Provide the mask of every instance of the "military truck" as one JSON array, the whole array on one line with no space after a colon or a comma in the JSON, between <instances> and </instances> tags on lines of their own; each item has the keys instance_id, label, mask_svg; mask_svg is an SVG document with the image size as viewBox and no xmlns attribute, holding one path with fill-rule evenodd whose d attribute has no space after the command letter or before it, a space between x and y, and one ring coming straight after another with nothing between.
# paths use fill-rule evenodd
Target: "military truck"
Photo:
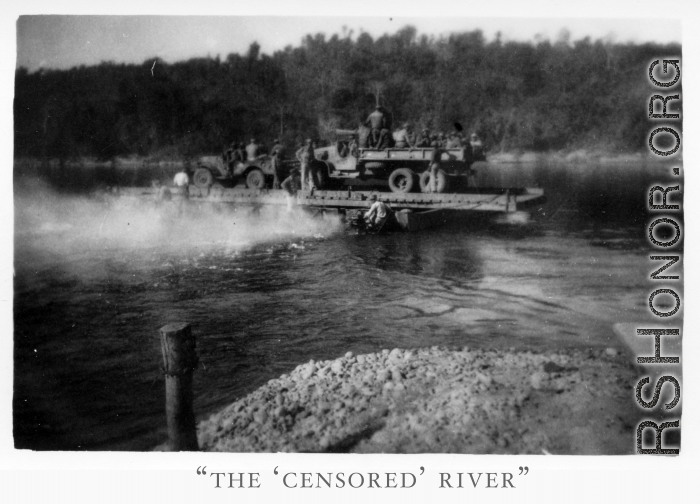
<instances>
[{"instance_id":1,"label":"military truck","mask_svg":"<svg viewBox=\"0 0 700 504\"><path fill-rule=\"evenodd\" d=\"M230 157L230 153L226 152L220 156L205 156L198 159L197 166L193 175L193 182L196 187L207 188L216 181L220 183L236 184L242 180L248 188L260 189L271 186L274 175L272 167L272 160L270 156L264 155L252 160L234 162Z\"/></svg>"},{"instance_id":2,"label":"military truck","mask_svg":"<svg viewBox=\"0 0 700 504\"><path fill-rule=\"evenodd\" d=\"M434 148L392 148L379 150L364 148L350 149L350 138L358 132L354 130L336 130L336 141L332 145L314 150L317 158L323 160L328 167L327 177L332 178L351 178L388 180L388 185L392 192L402 193L413 192L430 192L430 162ZM459 181L463 182L474 173L472 166L475 161L485 160L482 149L475 149L470 145L458 148L441 149L440 169L437 176L437 192L441 193L446 192Z\"/></svg>"},{"instance_id":3,"label":"military truck","mask_svg":"<svg viewBox=\"0 0 700 504\"><path fill-rule=\"evenodd\" d=\"M198 159L197 166L193 175L193 182L196 187L203 188L208 188L215 182L225 185L235 185L243 181L248 188L257 189L264 189L273 187L274 173L272 165L272 157L268 155L262 155L255 159L241 162L232 160L228 152L220 156L205 156ZM327 162L318 159L313 161L316 186L320 189L326 188L329 178L330 168ZM296 159L282 159L282 179L287 177L292 168L300 168L300 161Z\"/></svg>"}]
</instances>

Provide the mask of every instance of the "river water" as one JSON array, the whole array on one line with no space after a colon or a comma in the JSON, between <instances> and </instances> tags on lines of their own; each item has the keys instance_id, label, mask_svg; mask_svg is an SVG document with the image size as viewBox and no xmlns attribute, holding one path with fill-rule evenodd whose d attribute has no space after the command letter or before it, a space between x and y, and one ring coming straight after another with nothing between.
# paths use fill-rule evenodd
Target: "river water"
<instances>
[{"instance_id":1,"label":"river water","mask_svg":"<svg viewBox=\"0 0 700 504\"><path fill-rule=\"evenodd\" d=\"M158 328L171 321L186 321L192 325L202 365L195 375L195 410L201 419L309 359L321 360L397 347L461 346L542 350L621 347L612 330L614 322L653 322L647 304L650 272L661 266L647 257L654 252L645 235L650 216L644 212L649 185L671 181L671 165L542 163L500 165L481 175L481 183L544 186L549 201L532 209L529 222L508 223L481 215L462 218L445 227L412 234L359 235L334 222L265 211L254 215L228 208L190 208L180 217L174 209L141 202L62 192L34 183L15 181L15 240L14 431L16 447L43 450L148 450L166 439L163 384Z\"/></svg>"}]
</instances>

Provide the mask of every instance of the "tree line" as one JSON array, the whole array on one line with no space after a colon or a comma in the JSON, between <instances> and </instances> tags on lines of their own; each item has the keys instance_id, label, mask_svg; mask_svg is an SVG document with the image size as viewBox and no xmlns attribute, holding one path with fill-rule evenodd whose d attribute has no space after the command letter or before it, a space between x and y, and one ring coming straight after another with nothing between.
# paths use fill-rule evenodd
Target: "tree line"
<instances>
[{"instance_id":1,"label":"tree line","mask_svg":"<svg viewBox=\"0 0 700 504\"><path fill-rule=\"evenodd\" d=\"M308 137L331 141L334 128L355 128L379 103L392 111L396 123L408 121L416 129L451 132L456 122L480 135L491 152L518 150L561 150L587 148L627 152L644 150L649 128L647 105L651 94L647 73L651 60L681 54L681 45L616 43L588 38L572 42L564 31L556 41L503 42L500 36L488 42L479 30L438 37L420 35L410 25L393 34L374 38L367 34L307 35L297 47L290 46L271 55L262 54L256 42L244 53L167 63L155 57L140 64L104 63L61 70L16 70L14 112L16 156L61 158L90 157L105 159L127 155L187 158L223 150L233 141L248 141L253 137L269 146L274 138L282 138L290 147Z\"/></svg>"}]
</instances>

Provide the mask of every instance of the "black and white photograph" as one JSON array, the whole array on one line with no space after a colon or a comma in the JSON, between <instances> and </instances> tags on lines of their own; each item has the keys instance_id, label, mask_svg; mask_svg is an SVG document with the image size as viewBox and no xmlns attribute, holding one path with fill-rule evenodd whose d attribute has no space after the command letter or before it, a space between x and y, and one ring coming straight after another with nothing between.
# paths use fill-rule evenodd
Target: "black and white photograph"
<instances>
[{"instance_id":1,"label":"black and white photograph","mask_svg":"<svg viewBox=\"0 0 700 504\"><path fill-rule=\"evenodd\" d=\"M309 31L280 48L263 48L287 37L289 18L130 16L23 16L17 21L18 55L14 106L15 300L13 431L16 447L38 450L107 450L196 449L240 452L481 453L617 454L634 452L634 431L642 414L629 391L638 371L629 366L633 325L657 323L644 294L651 285L645 192L648 186L682 184L681 156L655 157L644 142L653 123L644 109L654 84L644 77L653 58L682 56L677 39L628 41L611 32L575 35L564 21L545 21L529 40L434 18L430 31L385 19L331 19L307 20ZM680 116L682 101L659 99L655 107ZM666 293L657 300L657 311L673 311L676 301ZM204 54L187 56L193 33ZM659 137L660 151L674 148L674 136ZM154 57L135 62L127 60L148 47ZM670 241L676 231L667 224L655 231ZM250 44L238 53L226 47L243 39ZM678 189L659 196L680 203Z\"/></svg>"},{"instance_id":2,"label":"black and white photograph","mask_svg":"<svg viewBox=\"0 0 700 504\"><path fill-rule=\"evenodd\" d=\"M630 8L628 17L532 14L451 15L448 6L425 13L374 14L371 8L309 15L281 12L170 13L20 12L15 20L11 147L13 169L7 179L9 312L7 386L12 448L15 453L157 453L174 460L178 452L245 454L323 454L329 461L340 455L516 455L498 474L496 488L517 488L542 457L629 455L638 460L649 454L682 457L681 437L686 256L685 188L684 67L684 23L680 16L644 17ZM307 479L273 461L265 477L284 489L393 488L391 476L363 473L360 457L351 470L330 473L320 461ZM466 470L431 474L435 489L491 487ZM207 476L207 489L229 486L229 476L210 478L203 459L191 478ZM398 489L421 485L426 464L413 462L412 485L397 477Z\"/></svg>"}]
</instances>

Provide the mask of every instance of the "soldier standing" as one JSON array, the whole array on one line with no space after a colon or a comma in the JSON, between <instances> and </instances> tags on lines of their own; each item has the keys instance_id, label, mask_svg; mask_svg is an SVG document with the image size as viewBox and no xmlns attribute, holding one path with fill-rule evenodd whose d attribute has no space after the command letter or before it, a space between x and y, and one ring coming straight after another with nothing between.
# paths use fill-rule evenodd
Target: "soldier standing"
<instances>
[{"instance_id":1,"label":"soldier standing","mask_svg":"<svg viewBox=\"0 0 700 504\"><path fill-rule=\"evenodd\" d=\"M280 143L279 139L274 139L274 145L270 153L272 157L272 165L274 177L273 184L273 189L280 189L280 182L282 179L282 161L284 157L284 146Z\"/></svg>"},{"instance_id":2,"label":"soldier standing","mask_svg":"<svg viewBox=\"0 0 700 504\"><path fill-rule=\"evenodd\" d=\"M281 183L281 187L286 193L287 204L287 208L288 212L292 211L294 207L294 203L297 192L299 188L299 171L297 168L293 168L290 172L290 175Z\"/></svg>"},{"instance_id":3,"label":"soldier standing","mask_svg":"<svg viewBox=\"0 0 700 504\"><path fill-rule=\"evenodd\" d=\"M245 159L245 152L242 143L235 143L234 145L233 158L234 163L239 162L243 162Z\"/></svg>"},{"instance_id":4,"label":"soldier standing","mask_svg":"<svg viewBox=\"0 0 700 504\"><path fill-rule=\"evenodd\" d=\"M309 185L313 186L313 180L307 180L311 178L310 166L315 159L314 153L313 144L311 139L307 139L305 145L297 152L297 156L301 163L301 186L302 190L309 190Z\"/></svg>"},{"instance_id":5,"label":"soldier standing","mask_svg":"<svg viewBox=\"0 0 700 504\"><path fill-rule=\"evenodd\" d=\"M235 146L235 142L232 142L229 147L225 152L223 157L225 162L226 162L229 166L232 160L236 145Z\"/></svg>"},{"instance_id":6,"label":"soldier standing","mask_svg":"<svg viewBox=\"0 0 700 504\"><path fill-rule=\"evenodd\" d=\"M227 151L227 164L229 176L232 176L236 165L244 160L240 149L238 143L232 142L230 147Z\"/></svg>"},{"instance_id":7,"label":"soldier standing","mask_svg":"<svg viewBox=\"0 0 700 504\"><path fill-rule=\"evenodd\" d=\"M356 136L353 134L348 145L348 150L350 155L356 158L359 157L358 146L356 139Z\"/></svg>"},{"instance_id":8,"label":"soldier standing","mask_svg":"<svg viewBox=\"0 0 700 504\"><path fill-rule=\"evenodd\" d=\"M174 187L173 194L177 203L178 216L182 214L186 205L187 205L189 198L189 177L185 168L174 176L173 183Z\"/></svg>"},{"instance_id":9,"label":"soldier standing","mask_svg":"<svg viewBox=\"0 0 700 504\"><path fill-rule=\"evenodd\" d=\"M246 147L247 160L250 161L256 160L258 156L259 146L256 142L255 138L252 138L250 142Z\"/></svg>"},{"instance_id":10,"label":"soldier standing","mask_svg":"<svg viewBox=\"0 0 700 504\"><path fill-rule=\"evenodd\" d=\"M172 197L169 188L165 185L163 185L160 179L156 179L152 181L152 186L154 190L155 202L156 209L162 205L163 202L171 201Z\"/></svg>"},{"instance_id":11,"label":"soldier standing","mask_svg":"<svg viewBox=\"0 0 700 504\"><path fill-rule=\"evenodd\" d=\"M234 158L239 160L241 162L245 162L246 158L246 154L245 147L243 142L239 142L236 146L236 150L234 152Z\"/></svg>"},{"instance_id":12,"label":"soldier standing","mask_svg":"<svg viewBox=\"0 0 700 504\"><path fill-rule=\"evenodd\" d=\"M184 169L176 174L173 180L174 185L177 190L182 194L188 195L189 177Z\"/></svg>"},{"instance_id":13,"label":"soldier standing","mask_svg":"<svg viewBox=\"0 0 700 504\"><path fill-rule=\"evenodd\" d=\"M379 141L380 132L383 127L384 120L384 115L382 111L377 107L368 117L365 123L371 129L370 134L368 140L368 145L370 148L374 148L378 145Z\"/></svg>"},{"instance_id":14,"label":"soldier standing","mask_svg":"<svg viewBox=\"0 0 700 504\"><path fill-rule=\"evenodd\" d=\"M471 148L473 161L484 160L485 158L483 150L483 144L478 136L475 132L471 134L469 143Z\"/></svg>"},{"instance_id":15,"label":"soldier standing","mask_svg":"<svg viewBox=\"0 0 700 504\"><path fill-rule=\"evenodd\" d=\"M430 172L430 192L437 193L438 191L438 187L437 178L440 167L441 151L439 144L435 145L431 155Z\"/></svg>"}]
</instances>

